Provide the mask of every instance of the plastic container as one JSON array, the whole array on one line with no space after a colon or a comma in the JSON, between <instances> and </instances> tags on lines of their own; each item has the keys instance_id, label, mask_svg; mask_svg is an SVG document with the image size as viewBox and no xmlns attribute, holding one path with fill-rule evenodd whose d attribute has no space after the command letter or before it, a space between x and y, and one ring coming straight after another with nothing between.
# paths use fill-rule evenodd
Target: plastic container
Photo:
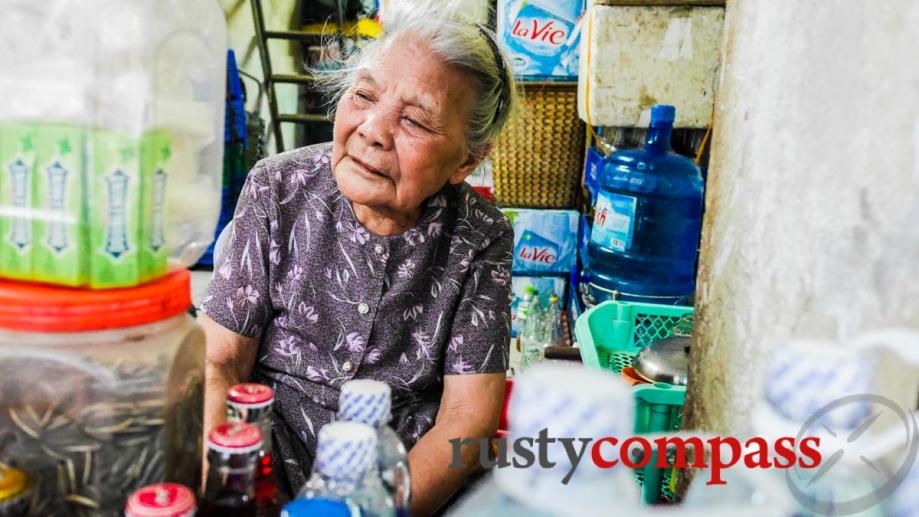
<instances>
[{"instance_id":1,"label":"plastic container","mask_svg":"<svg viewBox=\"0 0 919 517\"><path fill-rule=\"evenodd\" d=\"M619 374L623 369L631 368L633 359L642 348L652 342L672 335L672 329L680 323L686 315L694 313L692 307L684 307L609 301L584 312L576 321L575 332L583 363L587 367L609 370ZM685 402L686 387L660 383L634 385L635 403L634 434L658 433L678 430L681 422L681 409ZM670 484L672 469L653 469L656 457L643 469L636 471L636 475L642 486L642 498L646 503L654 504L663 500L671 503L674 499Z\"/></svg>"},{"instance_id":2,"label":"plastic container","mask_svg":"<svg viewBox=\"0 0 919 517\"><path fill-rule=\"evenodd\" d=\"M0 462L26 471L34 483L32 516L115 515L123 511L127 495L143 486L164 481L197 487L200 475L204 368L204 333L185 311L190 305L189 272L181 270L139 288L89 291L0 280L0 411L0 434L3 438Z\"/></svg>"},{"instance_id":3,"label":"plastic container","mask_svg":"<svg viewBox=\"0 0 919 517\"><path fill-rule=\"evenodd\" d=\"M217 3L206 0L54 0L47 2L13 0L5 3L0 35L0 277L65 285L98 288L129 287L164 276L169 270L193 264L212 241L218 212L223 147L226 52L225 18Z\"/></svg>"},{"instance_id":4,"label":"plastic container","mask_svg":"<svg viewBox=\"0 0 919 517\"><path fill-rule=\"evenodd\" d=\"M694 292L696 263L702 221L703 183L699 168L690 160L671 151L670 142L675 111L673 106L658 106L652 108L650 125L644 148L614 152L604 165L600 175L600 189L594 211L594 220L588 251L589 265L596 290L636 297L688 297Z\"/></svg>"}]
</instances>

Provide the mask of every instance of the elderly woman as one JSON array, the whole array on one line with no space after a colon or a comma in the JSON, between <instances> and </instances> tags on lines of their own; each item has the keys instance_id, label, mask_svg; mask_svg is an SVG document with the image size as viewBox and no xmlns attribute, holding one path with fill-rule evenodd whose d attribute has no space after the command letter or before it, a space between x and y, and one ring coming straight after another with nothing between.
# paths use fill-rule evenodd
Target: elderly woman
<instances>
[{"instance_id":1,"label":"elderly woman","mask_svg":"<svg viewBox=\"0 0 919 517\"><path fill-rule=\"evenodd\" d=\"M397 13L384 22L385 34L351 59L338 78L333 142L286 152L260 162L251 172L238 205L224 254L202 306L207 337L207 427L221 420L227 386L249 379L275 386L274 443L283 488L294 494L310 473L318 430L335 416L340 385L350 379L369 378L389 383L393 394L392 426L408 448L413 482L413 512L431 514L461 485L468 471L451 467L453 437L490 437L497 428L508 362L510 274L513 232L504 215L463 182L491 149L491 143L506 121L514 99L513 77L490 32L473 23L457 21L457 13L412 2L412 12ZM476 449L464 448L465 464L475 464Z\"/></svg>"}]
</instances>

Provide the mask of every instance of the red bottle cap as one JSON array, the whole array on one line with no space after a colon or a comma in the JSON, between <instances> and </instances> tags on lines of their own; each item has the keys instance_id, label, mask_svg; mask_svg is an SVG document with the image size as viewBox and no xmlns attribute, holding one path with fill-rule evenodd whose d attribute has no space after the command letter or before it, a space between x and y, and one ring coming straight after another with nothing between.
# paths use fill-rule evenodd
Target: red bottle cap
<instances>
[{"instance_id":1,"label":"red bottle cap","mask_svg":"<svg viewBox=\"0 0 919 517\"><path fill-rule=\"evenodd\" d=\"M14 330L34 332L77 332L129 327L160 321L185 312L191 304L190 275L187 270L177 270L155 281L135 287L103 290L80 289L5 280L0 279L0 327Z\"/></svg>"},{"instance_id":2,"label":"red bottle cap","mask_svg":"<svg viewBox=\"0 0 919 517\"><path fill-rule=\"evenodd\" d=\"M262 438L260 429L254 424L236 422L238 423L225 423L218 426L209 433L208 440L210 449L229 454L240 454L255 451L260 449L262 445Z\"/></svg>"},{"instance_id":3,"label":"red bottle cap","mask_svg":"<svg viewBox=\"0 0 919 517\"><path fill-rule=\"evenodd\" d=\"M228 391L227 398L228 402L233 404L250 408L257 408L264 407L271 404L274 400L273 391L269 386L253 383L244 383L232 386Z\"/></svg>"},{"instance_id":4,"label":"red bottle cap","mask_svg":"<svg viewBox=\"0 0 919 517\"><path fill-rule=\"evenodd\" d=\"M172 483L161 483L143 487L132 494L126 504L125 517L189 517L193 515L196 509L194 494L184 486Z\"/></svg>"}]
</instances>

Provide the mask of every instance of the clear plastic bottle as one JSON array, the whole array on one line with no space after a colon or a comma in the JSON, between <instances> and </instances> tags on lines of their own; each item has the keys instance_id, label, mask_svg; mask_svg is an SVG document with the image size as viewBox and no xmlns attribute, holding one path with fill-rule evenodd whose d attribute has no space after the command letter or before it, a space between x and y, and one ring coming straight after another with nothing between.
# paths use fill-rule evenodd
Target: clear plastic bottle
<instances>
[{"instance_id":1,"label":"clear plastic bottle","mask_svg":"<svg viewBox=\"0 0 919 517\"><path fill-rule=\"evenodd\" d=\"M395 513L393 504L376 472L377 438L376 430L367 425L353 422L334 422L324 426L320 429L313 474L297 496L307 499L325 499L343 502L349 506L354 517L393 517Z\"/></svg>"},{"instance_id":2,"label":"clear plastic bottle","mask_svg":"<svg viewBox=\"0 0 919 517\"><path fill-rule=\"evenodd\" d=\"M391 388L386 384L377 380L363 379L348 381L342 385L339 402L338 419L342 421L358 422L373 427L377 432L378 444L377 448L378 468L379 475L387 492L393 501L397 516L401 517L410 515L411 480L409 468L407 450L395 431L389 426L391 402Z\"/></svg>"},{"instance_id":3,"label":"clear plastic bottle","mask_svg":"<svg viewBox=\"0 0 919 517\"><path fill-rule=\"evenodd\" d=\"M545 320L547 339L547 344L553 346L558 346L561 342L561 311L559 297L553 293L549 296L548 305L546 312Z\"/></svg>"},{"instance_id":4,"label":"clear plastic bottle","mask_svg":"<svg viewBox=\"0 0 919 517\"><path fill-rule=\"evenodd\" d=\"M527 286L524 290L524 292L517 302L516 309L514 315L514 327L516 328L515 337L519 337L522 332L523 327L535 303L538 305L538 298L539 292L534 286Z\"/></svg>"},{"instance_id":5,"label":"clear plastic bottle","mask_svg":"<svg viewBox=\"0 0 919 517\"><path fill-rule=\"evenodd\" d=\"M529 301L527 310L520 334L522 358L522 366L525 368L535 364L541 361L544 355L545 333L545 322L546 314L542 307L539 294L535 289L527 288L532 289L533 299Z\"/></svg>"},{"instance_id":6,"label":"clear plastic bottle","mask_svg":"<svg viewBox=\"0 0 919 517\"><path fill-rule=\"evenodd\" d=\"M535 366L516 378L509 406L510 433L507 442L508 462L530 463L530 468L496 467L491 475L452 509L447 515L462 517L494 516L507 517L538 516L633 515L640 509L639 494L631 470L619 463L608 469L597 466L588 458L584 458L573 472L563 443L556 441L544 443L545 457L552 466L544 468L532 461L537 449L535 442L545 438L561 438L579 436L623 438L632 435L634 396L629 386L619 378L607 372L592 370L568 363L547 362ZM618 457L619 449L611 446L602 448L602 456L608 460ZM530 455L518 453L518 446L522 444ZM566 484L561 482L570 474Z\"/></svg>"}]
</instances>

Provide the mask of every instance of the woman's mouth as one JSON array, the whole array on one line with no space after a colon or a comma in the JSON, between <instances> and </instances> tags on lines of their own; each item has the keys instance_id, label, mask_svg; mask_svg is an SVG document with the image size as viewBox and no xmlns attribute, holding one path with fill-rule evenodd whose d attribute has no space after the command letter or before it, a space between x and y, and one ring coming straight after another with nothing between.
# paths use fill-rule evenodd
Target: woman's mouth
<instances>
[{"instance_id":1,"label":"woman's mouth","mask_svg":"<svg viewBox=\"0 0 919 517\"><path fill-rule=\"evenodd\" d=\"M351 160L362 169L366 172L372 175L376 176L387 177L381 170L370 165L350 155Z\"/></svg>"}]
</instances>

